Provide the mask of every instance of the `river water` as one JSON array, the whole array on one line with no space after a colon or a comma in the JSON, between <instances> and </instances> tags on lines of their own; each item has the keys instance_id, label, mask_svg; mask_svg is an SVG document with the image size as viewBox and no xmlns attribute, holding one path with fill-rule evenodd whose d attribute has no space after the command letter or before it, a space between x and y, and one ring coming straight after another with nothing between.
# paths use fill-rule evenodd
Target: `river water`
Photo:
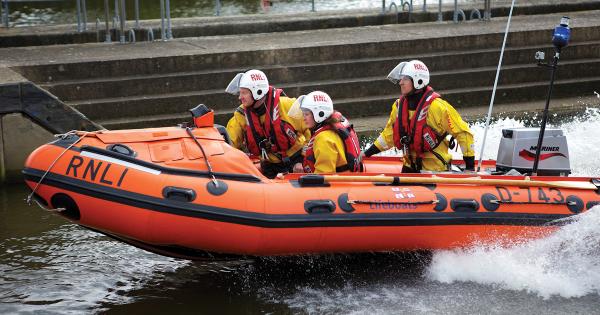
<instances>
[{"instance_id":1,"label":"river water","mask_svg":"<svg viewBox=\"0 0 600 315\"><path fill-rule=\"evenodd\" d=\"M490 245L461 250L428 253L340 255L254 259L231 261L193 262L163 257L134 248L94 232L81 228L35 206L27 206L23 200L28 192L22 184L0 188L0 314L17 314L21 313L54 314L106 313L117 314L146 313L209 313L390 314L463 314L467 313L518 314L597 314L600 297L600 208L593 208L546 238L505 247ZM562 128L568 138L572 167L575 175L600 175L600 138L596 136L600 121L600 110L595 106L568 117L552 117L553 125ZM526 126L540 119L533 114L527 121L508 118L496 118L491 126L485 158L495 158L502 128ZM483 135L483 123L477 122L472 125L476 135Z\"/></svg>"},{"instance_id":2,"label":"river water","mask_svg":"<svg viewBox=\"0 0 600 315\"><path fill-rule=\"evenodd\" d=\"M20 0L9 4L11 26L27 26L47 24L55 24L76 23L76 0ZM308 12L312 10L312 0L271 0L272 5L265 8L260 0L221 0L221 6L220 15L254 14L259 13L271 14L301 12ZM171 17L175 18L182 17L191 17L210 16L215 14L215 0L170 0L171 6ZM335 10L381 8L383 0L314 0L315 11ZM104 20L104 0L86 0L87 15L89 23L95 23L96 19ZM146 1L140 0L140 19L160 19L160 8L159 1ZM468 8L475 7L482 11L484 1L468 0L459 0L460 6ZM134 1L126 1L126 13L128 21L134 19ZM414 10L422 10L423 0L413 0ZM111 11L111 20L114 13L115 0L108 0ZM438 1L429 0L429 4L437 5ZM442 0L446 4L455 2L452 0ZM387 7L394 0L386 0ZM398 6L401 1L395 0Z\"/></svg>"}]
</instances>

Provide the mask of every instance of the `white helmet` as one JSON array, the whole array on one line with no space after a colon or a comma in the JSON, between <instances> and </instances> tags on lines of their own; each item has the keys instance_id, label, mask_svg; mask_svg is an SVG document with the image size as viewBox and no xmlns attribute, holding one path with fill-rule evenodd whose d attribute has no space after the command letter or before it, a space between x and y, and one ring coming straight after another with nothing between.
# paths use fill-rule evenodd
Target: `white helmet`
<instances>
[{"instance_id":1,"label":"white helmet","mask_svg":"<svg viewBox=\"0 0 600 315\"><path fill-rule=\"evenodd\" d=\"M333 103L331 99L328 94L320 91L315 91L303 96L299 97L298 102L301 110L308 110L312 112L314 119L316 123L321 123L332 115L333 111Z\"/></svg>"},{"instance_id":2,"label":"white helmet","mask_svg":"<svg viewBox=\"0 0 600 315\"><path fill-rule=\"evenodd\" d=\"M407 76L411 78L413 82L414 88L417 90L421 89L429 84L430 77L428 68L424 63L418 60L411 60L413 61L399 63L388 75L388 80L397 85L403 76Z\"/></svg>"},{"instance_id":3,"label":"white helmet","mask_svg":"<svg viewBox=\"0 0 600 315\"><path fill-rule=\"evenodd\" d=\"M239 94L239 88L246 88L250 90L255 101L264 97L267 93L269 89L269 83L266 75L260 70L253 69L243 73L238 73L231 82L230 82L225 91L230 94L237 95Z\"/></svg>"}]
</instances>

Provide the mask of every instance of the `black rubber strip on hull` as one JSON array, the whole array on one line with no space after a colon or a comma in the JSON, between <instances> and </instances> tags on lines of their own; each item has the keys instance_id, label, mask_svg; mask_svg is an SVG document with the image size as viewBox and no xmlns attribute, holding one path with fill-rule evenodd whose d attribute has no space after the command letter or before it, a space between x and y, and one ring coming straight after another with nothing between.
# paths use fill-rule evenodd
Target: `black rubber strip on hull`
<instances>
[{"instance_id":1,"label":"black rubber strip on hull","mask_svg":"<svg viewBox=\"0 0 600 315\"><path fill-rule=\"evenodd\" d=\"M299 214L269 214L238 210L171 200L126 191L85 181L54 173L48 173L42 184L89 196L95 198L118 203L137 208L182 216L250 226L269 228L340 227L385 226L437 226L460 225L497 225L532 226L555 225L552 221L572 216L569 214L549 214L498 212L456 212L398 213L345 213L341 211L328 214L306 214L303 209L296 209ZM37 182L44 172L40 170L27 168L23 170L26 180ZM80 205L81 211L85 214L85 207Z\"/></svg>"}]
</instances>

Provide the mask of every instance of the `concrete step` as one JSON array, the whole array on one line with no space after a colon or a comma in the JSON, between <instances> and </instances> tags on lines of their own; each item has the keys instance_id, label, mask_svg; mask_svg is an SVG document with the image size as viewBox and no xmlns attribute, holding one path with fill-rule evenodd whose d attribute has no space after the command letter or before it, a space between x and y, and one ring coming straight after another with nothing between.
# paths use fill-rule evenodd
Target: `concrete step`
<instances>
[{"instance_id":1,"label":"concrete step","mask_svg":"<svg viewBox=\"0 0 600 315\"><path fill-rule=\"evenodd\" d=\"M439 71L486 67L496 66L499 55L498 49L481 49L472 51L435 53L418 56L399 56L380 58L363 58L356 60L345 60L330 62L317 62L302 64L266 66L261 69L267 73L271 81L278 85L311 80L315 81L332 80L338 78L350 78L370 76L384 76L384 72L394 67L399 60L406 60L418 58L428 64L430 68ZM152 94L164 94L203 90L223 89L237 73L246 70L241 68L231 69L187 72L152 75L135 75L123 77L64 81L42 84L44 88L64 101L71 101L104 98L108 96L112 98L128 96L140 96ZM600 40L573 44L562 58L566 60L598 57L600 50ZM505 53L503 65L513 65L519 62L531 63L534 52L541 49L550 52L550 47L527 47L508 48Z\"/></svg>"},{"instance_id":2,"label":"concrete step","mask_svg":"<svg viewBox=\"0 0 600 315\"><path fill-rule=\"evenodd\" d=\"M349 117L361 117L389 113L394 100L400 95L391 93L390 95L380 95L348 99L340 99L334 102L334 106ZM547 96L549 81L540 81L517 84L511 84L499 85L496 92L495 103L504 104L537 100L544 100ZM466 87L453 89L437 90L441 95L457 109L480 106L489 106L493 87L491 86L486 86L482 87ZM556 80L554 84L553 97L571 97L574 95L592 95L600 83L600 76L585 79L572 79Z\"/></svg>"},{"instance_id":3,"label":"concrete step","mask_svg":"<svg viewBox=\"0 0 600 315\"><path fill-rule=\"evenodd\" d=\"M121 97L69 102L67 104L73 106L93 120L100 119L112 119L126 117L135 117L141 115L162 115L177 112L183 112L199 103L203 103L216 109L234 109L238 103L236 97L225 93L223 88L212 90L194 91L136 96ZM327 91L336 103L338 99L351 98L357 98L397 93L399 89L382 76L320 81L301 82L277 85L283 89L291 98L317 90ZM431 83L436 89L443 90L462 88L468 86L473 88L486 87L492 87L494 82L496 69L492 67L442 71L432 73ZM526 65L510 65L504 67L499 78L499 85L514 84L543 81L548 77L548 72L534 64ZM598 75L596 69L600 69L600 59L586 59L562 62L557 78L574 78L582 79ZM101 111L95 110L98 108L111 109Z\"/></svg>"},{"instance_id":4,"label":"concrete step","mask_svg":"<svg viewBox=\"0 0 600 315\"><path fill-rule=\"evenodd\" d=\"M426 40L418 39L404 40L400 38L383 42L375 41L325 45L314 44L310 46L275 49L260 49L244 51L232 51L210 54L186 55L143 58L78 62L15 67L22 75L35 82L54 82L58 81L127 76L133 73L137 75L151 75L180 72L262 67L268 65L280 65L310 63L315 61L328 62L339 60L353 60L357 59L405 56L418 56L433 52L464 51L467 46L471 50L499 48L503 39L503 33L489 33L483 34L433 38ZM549 30L531 30L511 33L507 41L507 47L546 47L548 44ZM572 43L600 40L600 26L580 27L573 34ZM320 33L328 30L311 31L310 36L318 37ZM290 35L301 37L304 33ZM240 37L240 41L245 39Z\"/></svg>"},{"instance_id":5,"label":"concrete step","mask_svg":"<svg viewBox=\"0 0 600 315\"><path fill-rule=\"evenodd\" d=\"M335 107L350 118L389 114L390 109L398 94L394 93L363 97L351 98L341 98L334 101ZM100 119L96 121L106 128L113 129L142 128L156 126L167 126L190 120L186 109L176 112L159 114L141 115L129 118L117 117L110 119ZM548 81L539 81L519 84L507 84L498 86L495 98L495 104L508 104L516 102L522 102L545 99L548 91ZM479 106L488 106L492 92L492 86L470 87L442 90L437 91L459 111L463 108ZM559 98L577 95L585 96L592 95L600 84L600 76L583 79L559 79L554 82L553 97ZM207 104L211 108L215 109L215 122L225 125L232 114L235 107L227 108L215 108ZM198 103L194 103L186 108L191 108Z\"/></svg>"}]
</instances>

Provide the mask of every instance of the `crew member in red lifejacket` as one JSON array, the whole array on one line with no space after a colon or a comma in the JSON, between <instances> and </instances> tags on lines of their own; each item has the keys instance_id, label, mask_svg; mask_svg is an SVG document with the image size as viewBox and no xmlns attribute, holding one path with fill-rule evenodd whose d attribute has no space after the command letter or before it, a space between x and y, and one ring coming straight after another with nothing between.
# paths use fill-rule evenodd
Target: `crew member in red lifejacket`
<instances>
[{"instance_id":1,"label":"crew member in red lifejacket","mask_svg":"<svg viewBox=\"0 0 600 315\"><path fill-rule=\"evenodd\" d=\"M366 157L395 147L403 151L403 172L438 171L446 171L450 169L451 155L448 151L449 147L453 148L456 142L460 145L466 170L474 170L474 144L473 135L468 126L454 108L429 86L430 77L428 69L424 63L418 60L414 60L407 62L401 62L389 73L388 78L392 83L400 85L401 96L393 103L391 113L385 128L373 144L364 153ZM447 135L452 137L449 141Z\"/></svg>"},{"instance_id":2,"label":"crew member in red lifejacket","mask_svg":"<svg viewBox=\"0 0 600 315\"><path fill-rule=\"evenodd\" d=\"M282 90L270 86L266 76L261 70L250 70L244 73L239 73L230 83L226 89L227 93L237 95L241 104L235 111L233 116L229 121L226 128L234 147L248 152L261 159L261 171L267 178L273 178L279 173L286 173L291 172L295 164L303 160L302 149L306 141L310 136L310 132L301 119L290 118L287 113L296 99L286 97Z\"/></svg>"},{"instance_id":3,"label":"crew member in red lifejacket","mask_svg":"<svg viewBox=\"0 0 600 315\"><path fill-rule=\"evenodd\" d=\"M346 118L334 110L332 101L328 94L320 91L314 91L304 96L300 96L290 111L290 116L297 117L300 111L303 116L305 124L311 131L312 136L304 150L304 161L295 165L294 172L317 173L329 173L350 171L355 172L360 171L360 162L358 158L361 152L359 142L353 127Z\"/></svg>"}]
</instances>

